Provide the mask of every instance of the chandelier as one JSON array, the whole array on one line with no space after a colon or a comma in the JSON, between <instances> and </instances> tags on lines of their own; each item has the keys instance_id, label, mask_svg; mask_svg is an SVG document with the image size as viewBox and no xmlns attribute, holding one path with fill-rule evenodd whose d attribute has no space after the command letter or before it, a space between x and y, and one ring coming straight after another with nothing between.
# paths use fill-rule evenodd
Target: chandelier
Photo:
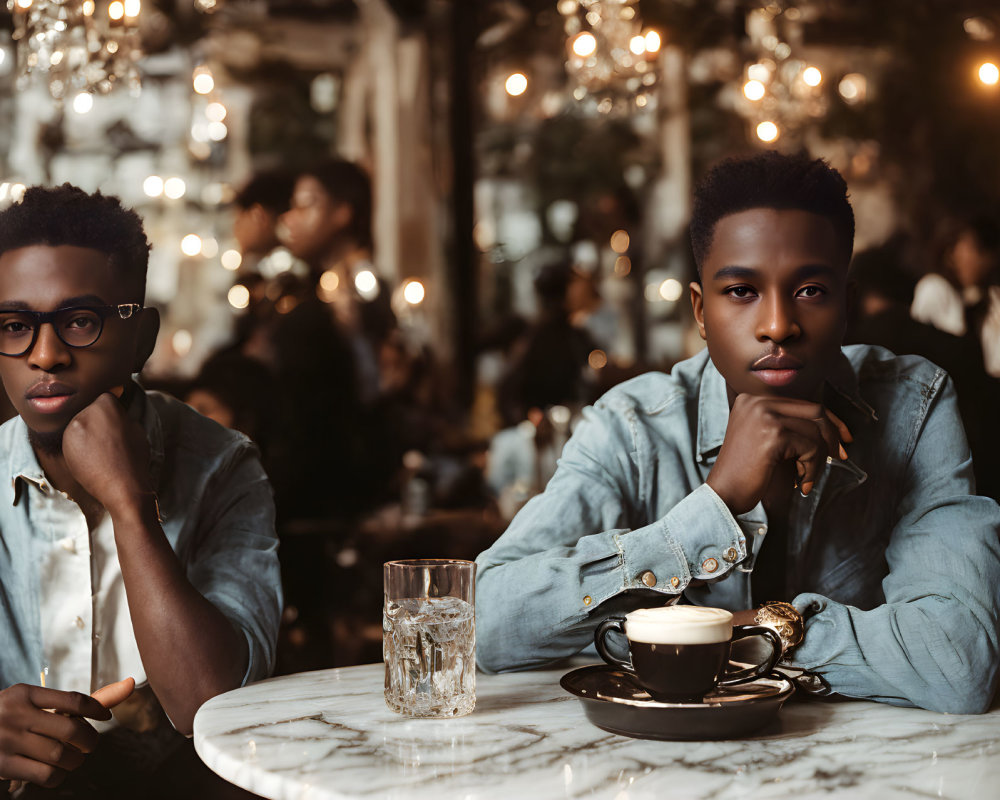
<instances>
[{"instance_id":1,"label":"chandelier","mask_svg":"<svg viewBox=\"0 0 1000 800\"><path fill-rule=\"evenodd\" d=\"M559 0L557 8L563 17L568 49L566 68L573 85L572 96L584 110L601 114L624 114L640 109L651 109L655 102L654 88L657 82L656 61L662 40L656 31L643 29L634 0Z\"/></svg>"},{"instance_id":2,"label":"chandelier","mask_svg":"<svg viewBox=\"0 0 1000 800\"><path fill-rule=\"evenodd\" d=\"M14 19L14 39L17 43L17 88L23 91L38 75L45 76L50 94L57 102L80 92L106 94L123 84L135 95L141 89L137 61L142 55L139 28L140 0L7 0L7 6Z\"/></svg>"},{"instance_id":3,"label":"chandelier","mask_svg":"<svg viewBox=\"0 0 1000 800\"><path fill-rule=\"evenodd\" d=\"M828 101L822 86L825 77L817 67L795 56L800 47L803 12L795 6L784 6L775 3L748 13L746 27L754 59L745 66L739 91L735 91L735 110L750 122L755 138L767 145L789 135L794 138L805 128L828 113Z\"/></svg>"}]
</instances>

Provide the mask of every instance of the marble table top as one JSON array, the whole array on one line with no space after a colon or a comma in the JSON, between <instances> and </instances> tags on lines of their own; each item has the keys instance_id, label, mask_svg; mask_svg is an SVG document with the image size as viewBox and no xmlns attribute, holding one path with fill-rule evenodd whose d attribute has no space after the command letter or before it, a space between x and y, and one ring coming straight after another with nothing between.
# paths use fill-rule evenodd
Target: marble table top
<instances>
[{"instance_id":1,"label":"marble table top","mask_svg":"<svg viewBox=\"0 0 1000 800\"><path fill-rule=\"evenodd\" d=\"M567 668L477 678L477 709L469 716L446 720L408 719L389 712L383 701L383 664L295 674L263 681L216 697L201 707L194 721L195 747L208 766L230 782L273 800L364 798L422 800L509 798L710 799L912 798L994 798L1000 795L1000 704L983 716L956 716L861 701L825 702L792 698L782 709L778 720L751 738L737 741L679 742L638 740L607 733L588 723L580 702L558 685Z\"/></svg>"}]
</instances>

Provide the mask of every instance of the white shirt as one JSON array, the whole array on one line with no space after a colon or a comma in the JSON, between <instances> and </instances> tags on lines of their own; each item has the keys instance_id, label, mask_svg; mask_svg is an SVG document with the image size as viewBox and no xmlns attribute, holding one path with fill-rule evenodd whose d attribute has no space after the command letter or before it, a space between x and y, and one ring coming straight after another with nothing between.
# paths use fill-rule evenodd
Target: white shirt
<instances>
[{"instance_id":1,"label":"white shirt","mask_svg":"<svg viewBox=\"0 0 1000 800\"><path fill-rule=\"evenodd\" d=\"M89 530L84 514L77 504L46 481L37 483L28 479L26 483L30 517L39 528L49 533L47 548L43 548L39 562L41 595L41 624L43 659L40 671L47 667L45 684L52 688L89 694L101 686L132 676L140 686L146 678L134 634L110 516L106 512L93 531Z\"/></svg>"}]
</instances>

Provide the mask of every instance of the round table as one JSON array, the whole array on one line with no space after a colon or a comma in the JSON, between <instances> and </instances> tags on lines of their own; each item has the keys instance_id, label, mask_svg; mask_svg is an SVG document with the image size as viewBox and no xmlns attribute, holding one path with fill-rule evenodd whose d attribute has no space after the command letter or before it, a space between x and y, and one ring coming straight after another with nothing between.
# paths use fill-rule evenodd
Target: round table
<instances>
[{"instance_id":1,"label":"round table","mask_svg":"<svg viewBox=\"0 0 1000 800\"><path fill-rule=\"evenodd\" d=\"M737 741L677 742L639 740L606 733L587 722L580 701L559 687L559 678L572 667L501 675L477 675L477 709L466 717L444 720L410 719L389 712L383 701L383 664L293 674L264 681L213 698L200 709L194 721L195 747L208 766L228 781L272 800L318 800L322 798L375 798L417 800L586 797L611 800L765 798L769 800L824 798L996 798L1000 779L1000 706L983 716L955 716L864 701L823 702L793 698L783 708L777 721L752 738Z\"/></svg>"}]
</instances>

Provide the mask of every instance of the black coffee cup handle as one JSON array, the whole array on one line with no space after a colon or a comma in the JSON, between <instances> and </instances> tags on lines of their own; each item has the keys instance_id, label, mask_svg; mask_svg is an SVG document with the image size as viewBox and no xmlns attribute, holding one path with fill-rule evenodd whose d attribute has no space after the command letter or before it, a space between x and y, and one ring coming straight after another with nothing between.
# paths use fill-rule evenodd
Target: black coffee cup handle
<instances>
[{"instance_id":1,"label":"black coffee cup handle","mask_svg":"<svg viewBox=\"0 0 1000 800\"><path fill-rule=\"evenodd\" d=\"M782 644L779 636L773 629L763 626L742 625L733 627L732 641L734 641L752 636L762 636L768 640L772 651L767 660L762 664L742 669L728 675L718 682L720 686L731 686L749 682L768 675L774 668L782 654Z\"/></svg>"},{"instance_id":2,"label":"black coffee cup handle","mask_svg":"<svg viewBox=\"0 0 1000 800\"><path fill-rule=\"evenodd\" d=\"M601 622L595 631L595 646L602 659L612 666L618 667L628 672L633 673L632 664L616 657L608 651L605 642L606 636L613 630L625 635L625 619L621 617L609 617Z\"/></svg>"}]
</instances>

